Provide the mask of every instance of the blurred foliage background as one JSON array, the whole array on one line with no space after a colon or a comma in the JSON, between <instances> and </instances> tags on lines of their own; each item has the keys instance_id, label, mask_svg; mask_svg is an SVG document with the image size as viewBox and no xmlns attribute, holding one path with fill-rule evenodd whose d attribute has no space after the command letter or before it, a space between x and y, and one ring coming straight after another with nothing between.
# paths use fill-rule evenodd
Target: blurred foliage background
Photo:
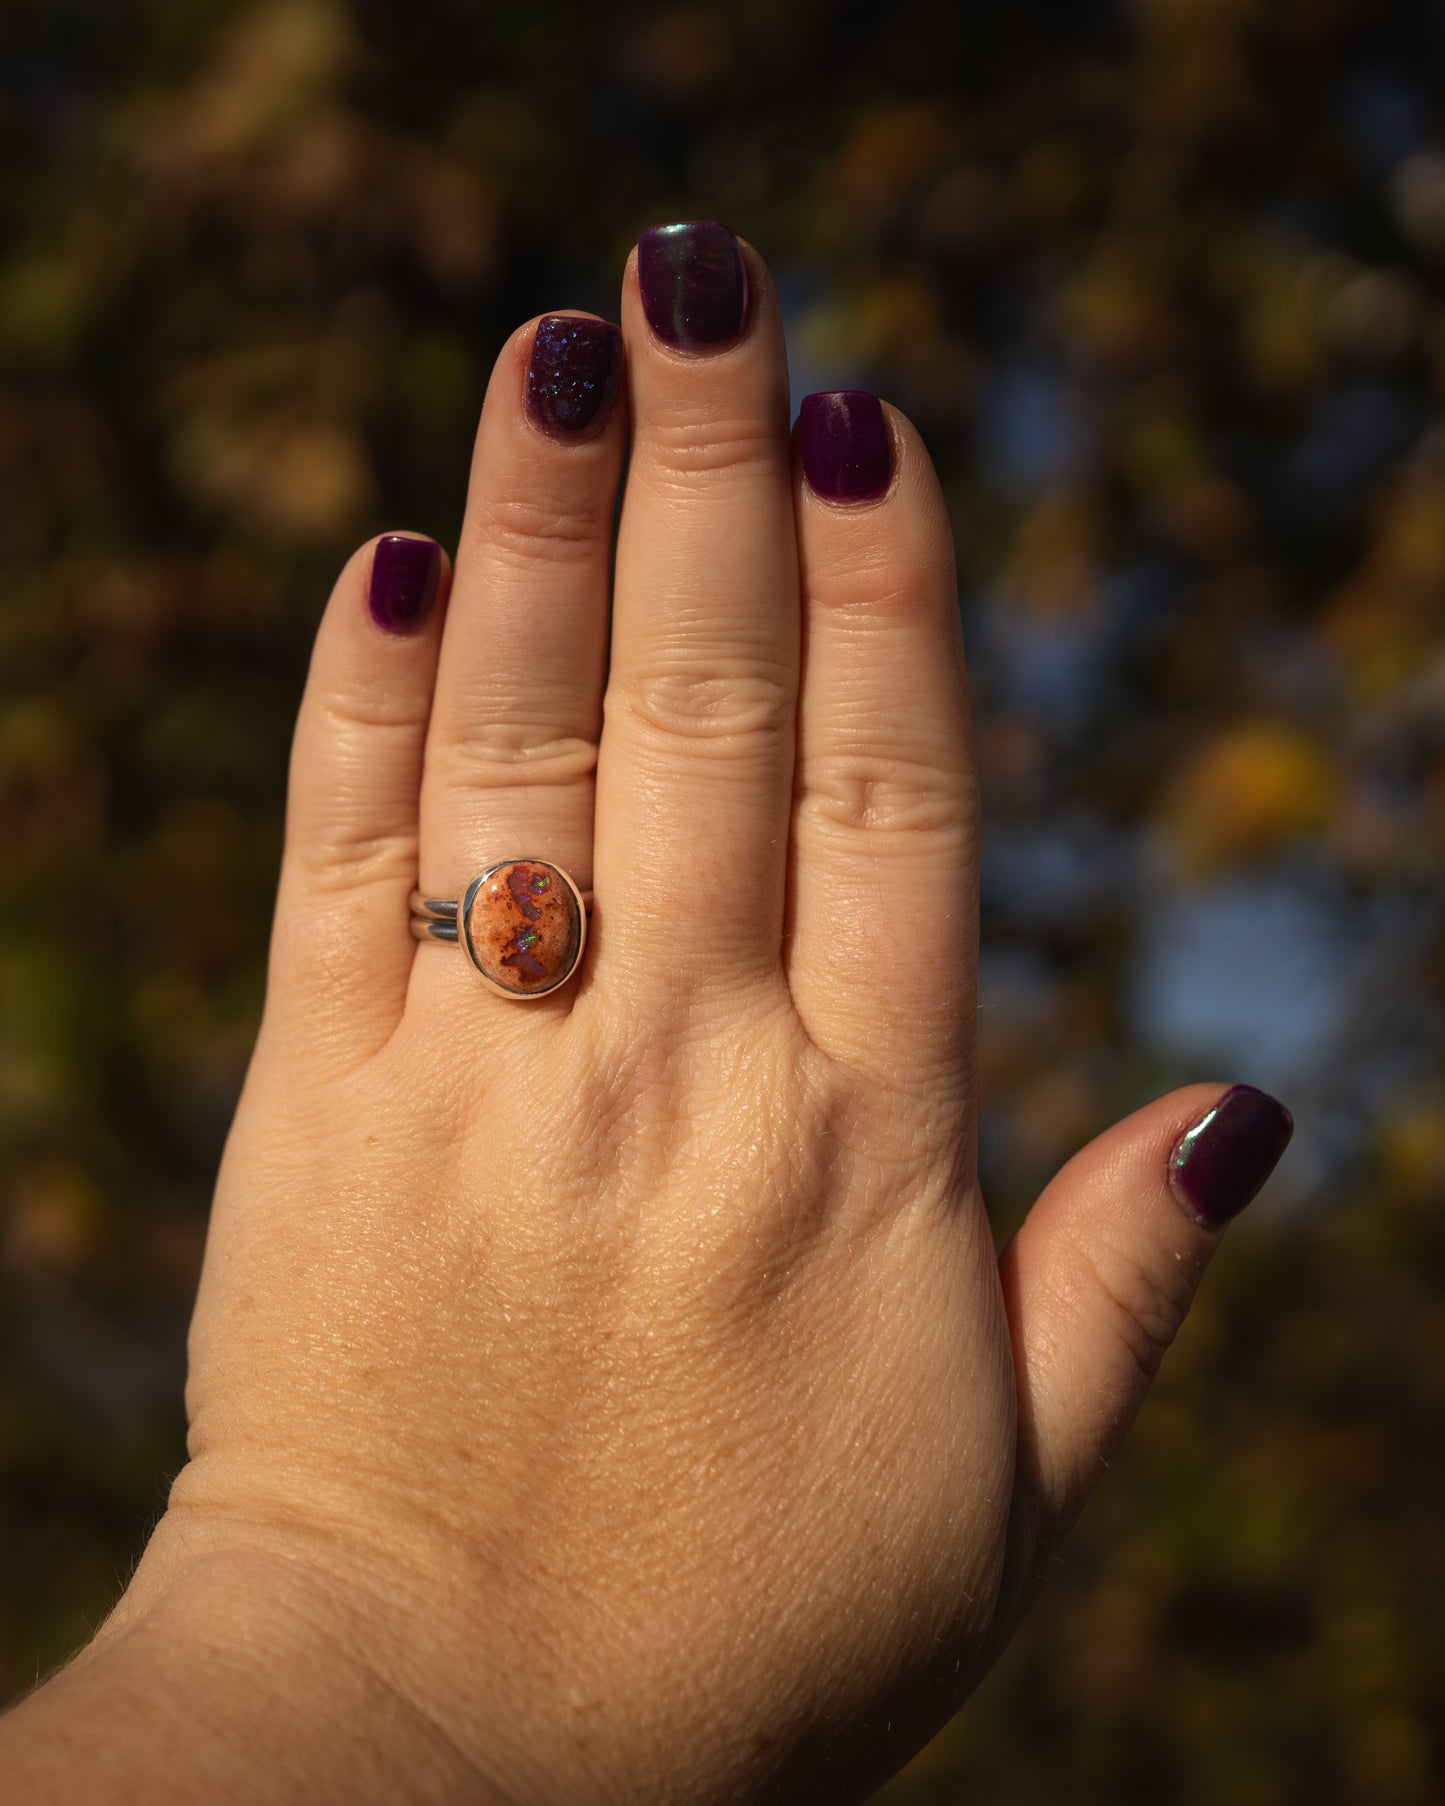
<instances>
[{"instance_id":1,"label":"blurred foliage background","mask_svg":"<svg viewBox=\"0 0 1445 1806\"><path fill-rule=\"evenodd\" d=\"M491 357L516 322L562 304L614 314L618 270L638 229L666 218L725 218L771 259L785 300L796 387L872 385L920 422L956 515L987 809L983 992L986 1187L1002 1233L1076 1144L1147 1095L1201 1075L1262 1083L1296 1109L1298 1141L1220 1260L1125 1459L1107 1480L1026 1633L970 1709L886 1791L889 1802L1429 1802L1445 1795L1441 1669L1445 907L1445 5L1438 0L975 0L948 10L803 1L505 7L444 0L4 0L0 34L0 1691L11 1695L78 1643L113 1599L183 1457L183 1346L214 1170L258 1014L290 725L318 612L339 562L360 537L400 524L456 539L471 435Z\"/></svg>"}]
</instances>

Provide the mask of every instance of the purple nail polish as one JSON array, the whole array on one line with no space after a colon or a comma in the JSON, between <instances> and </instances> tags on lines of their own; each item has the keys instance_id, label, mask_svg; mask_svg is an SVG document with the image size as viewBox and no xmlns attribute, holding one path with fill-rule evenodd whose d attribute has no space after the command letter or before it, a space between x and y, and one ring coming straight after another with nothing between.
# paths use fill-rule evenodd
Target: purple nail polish
<instances>
[{"instance_id":1,"label":"purple nail polish","mask_svg":"<svg viewBox=\"0 0 1445 1806\"><path fill-rule=\"evenodd\" d=\"M638 271L642 304L650 328L662 341L686 350L704 350L732 342L742 334L748 318L749 288L746 269L737 239L728 228L716 222L702 221L661 226L642 232L638 242Z\"/></svg>"},{"instance_id":2,"label":"purple nail polish","mask_svg":"<svg viewBox=\"0 0 1445 1806\"><path fill-rule=\"evenodd\" d=\"M371 617L381 629L394 634L406 634L416 630L426 618L437 592L441 571L441 550L436 542L428 538L391 533L376 543L370 577L368 596Z\"/></svg>"},{"instance_id":3,"label":"purple nail polish","mask_svg":"<svg viewBox=\"0 0 1445 1806\"><path fill-rule=\"evenodd\" d=\"M805 480L814 494L830 502L857 502L879 498L892 482L894 463L892 436L878 396L866 391L834 391L807 395L801 403L799 418L799 448Z\"/></svg>"},{"instance_id":4,"label":"purple nail polish","mask_svg":"<svg viewBox=\"0 0 1445 1806\"><path fill-rule=\"evenodd\" d=\"M605 321L550 315L538 322L527 367L524 400L528 415L539 428L554 436L582 435L602 422L611 410L618 388L622 357L620 328Z\"/></svg>"},{"instance_id":5,"label":"purple nail polish","mask_svg":"<svg viewBox=\"0 0 1445 1806\"><path fill-rule=\"evenodd\" d=\"M1179 1140L1169 1166L1169 1187L1188 1214L1207 1227L1217 1227L1242 1211L1254 1198L1278 1162L1293 1134L1293 1120L1288 1109L1270 1095L1247 1085L1237 1085L1225 1092L1214 1107Z\"/></svg>"}]
</instances>

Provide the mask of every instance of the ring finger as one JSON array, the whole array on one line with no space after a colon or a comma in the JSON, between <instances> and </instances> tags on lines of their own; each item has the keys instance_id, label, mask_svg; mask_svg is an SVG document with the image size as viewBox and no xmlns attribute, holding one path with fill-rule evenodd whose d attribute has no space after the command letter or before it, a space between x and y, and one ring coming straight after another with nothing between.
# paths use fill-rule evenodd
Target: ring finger
<instances>
[{"instance_id":1,"label":"ring finger","mask_svg":"<svg viewBox=\"0 0 1445 1806\"><path fill-rule=\"evenodd\" d=\"M593 788L605 666L611 529L623 448L620 332L608 323L581 315L549 315L518 330L498 358L481 416L427 743L420 826L420 887L430 895L460 897L475 873L507 856L536 857L561 865L584 889L592 884ZM412 983L426 997L477 983L464 958L422 947Z\"/></svg>"}]
</instances>

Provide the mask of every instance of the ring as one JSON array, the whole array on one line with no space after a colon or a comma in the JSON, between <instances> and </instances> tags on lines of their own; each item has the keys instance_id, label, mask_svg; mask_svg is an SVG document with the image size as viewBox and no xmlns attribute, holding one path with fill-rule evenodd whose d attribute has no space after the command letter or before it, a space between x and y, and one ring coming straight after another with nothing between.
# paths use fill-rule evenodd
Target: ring
<instances>
[{"instance_id":1,"label":"ring","mask_svg":"<svg viewBox=\"0 0 1445 1806\"><path fill-rule=\"evenodd\" d=\"M409 901L411 931L418 940L463 946L477 971L492 990L511 999L524 1000L546 996L568 981L580 965L593 893L582 891L565 871L548 861L512 857L492 865L471 881L462 899L436 899L414 889Z\"/></svg>"}]
</instances>

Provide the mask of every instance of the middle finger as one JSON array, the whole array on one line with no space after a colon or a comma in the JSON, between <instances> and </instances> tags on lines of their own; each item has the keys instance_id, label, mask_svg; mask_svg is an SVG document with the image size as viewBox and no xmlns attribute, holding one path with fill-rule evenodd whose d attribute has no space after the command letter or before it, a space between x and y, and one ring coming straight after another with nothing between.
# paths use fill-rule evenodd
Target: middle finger
<instances>
[{"instance_id":1,"label":"middle finger","mask_svg":"<svg viewBox=\"0 0 1445 1806\"><path fill-rule=\"evenodd\" d=\"M599 921L605 916L606 960L630 992L693 992L702 985L748 980L779 971L798 674L798 575L790 476L786 358L776 300L762 261L723 227L706 221L645 232L625 274L623 304L635 437L618 536L611 662L597 780L595 880Z\"/></svg>"}]
</instances>

